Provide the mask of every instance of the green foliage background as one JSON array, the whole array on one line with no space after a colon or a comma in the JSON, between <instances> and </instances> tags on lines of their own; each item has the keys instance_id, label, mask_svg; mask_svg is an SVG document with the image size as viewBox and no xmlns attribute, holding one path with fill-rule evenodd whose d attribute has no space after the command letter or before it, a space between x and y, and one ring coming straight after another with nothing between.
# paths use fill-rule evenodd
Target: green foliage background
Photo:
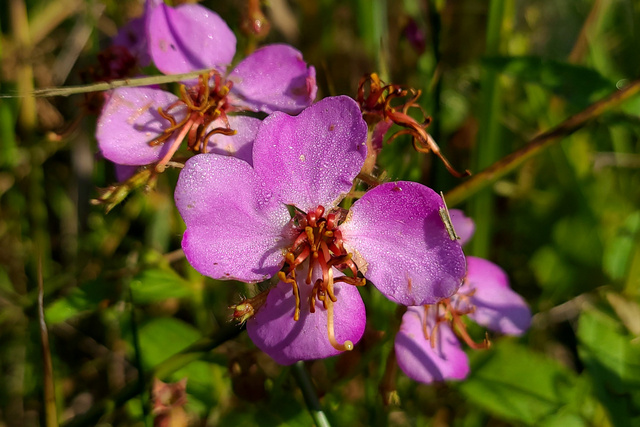
<instances>
[{"instance_id":1,"label":"green foliage background","mask_svg":"<svg viewBox=\"0 0 640 427\"><path fill-rule=\"evenodd\" d=\"M280 367L256 349L244 333L229 324L228 305L256 292L252 286L211 280L194 271L179 252L183 224L172 202L177 171L164 173L153 192L136 191L108 214L88 202L115 180L111 166L97 155L94 116L84 117L77 128L60 139L51 136L79 117L82 98L25 98L34 88L78 84L80 71L90 66L119 26L142 11L139 2L63 0L11 0L0 5L1 95L19 95L0 99L0 426L47 425L151 425L148 378L155 375L166 382L188 377L186 410L192 425L309 425L318 419L308 412L297 378L301 367ZM395 383L382 382L399 317L395 306L370 288L362 291L368 311L368 332L354 351L337 358L307 363L300 371L309 375L328 421L333 425L576 426L640 426L640 96L606 109L597 118L477 193L466 193L460 206L477 222L478 230L468 252L495 261L508 273L513 288L526 298L535 314L532 328L523 338L494 337L490 351L469 351L473 369L467 381L426 386L394 373ZM266 9L272 28L264 43L287 42L297 47L317 70L320 96L355 93L361 75L376 71L386 81L422 89L422 106L434 119L429 131L456 168L479 171L526 144L533 137L640 77L640 3L632 0L421 1L417 0L271 0ZM435 157L414 153L408 140L399 139L382 150L379 167L392 179L414 179L445 193L463 181L450 176ZM221 15L239 36L237 62L252 45L241 31L246 1L202 1ZM44 311L49 333L49 345L42 346L38 317L38 271L42 266ZM423 47L410 43L405 30L411 22L425 37ZM380 390L395 390L392 404L384 406ZM470 330L479 340L485 333L479 328ZM49 354L53 372L43 368ZM56 402L45 399L50 386ZM81 417L88 410L95 418Z\"/></svg>"}]
</instances>

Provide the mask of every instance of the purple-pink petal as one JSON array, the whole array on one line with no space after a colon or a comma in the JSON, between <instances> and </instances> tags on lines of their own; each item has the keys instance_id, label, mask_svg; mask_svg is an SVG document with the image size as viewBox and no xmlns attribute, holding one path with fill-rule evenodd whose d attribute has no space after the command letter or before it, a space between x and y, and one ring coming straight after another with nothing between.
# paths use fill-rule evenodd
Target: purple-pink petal
<instances>
[{"instance_id":1,"label":"purple-pink petal","mask_svg":"<svg viewBox=\"0 0 640 427\"><path fill-rule=\"evenodd\" d=\"M253 163L259 176L278 196L282 203L293 205L306 212L316 208L321 205L328 209L336 204L351 189L353 180L359 172L366 156L366 146L367 126L355 101L346 96L324 98L295 117L277 111L264 120L257 135L253 151Z\"/></svg>"},{"instance_id":2,"label":"purple-pink petal","mask_svg":"<svg viewBox=\"0 0 640 427\"><path fill-rule=\"evenodd\" d=\"M207 148L207 153L211 153L236 157L245 161L251 165L253 164L253 144L262 120L253 117L245 116L228 116L228 120L230 128L238 132L234 135L229 136L217 133L211 136L208 141ZM217 127L226 128L226 124L222 119L218 119L210 124L207 130L208 132Z\"/></svg>"},{"instance_id":3,"label":"purple-pink petal","mask_svg":"<svg viewBox=\"0 0 640 427\"><path fill-rule=\"evenodd\" d=\"M132 166L128 165L114 164L116 178L118 182L123 182L127 180L133 176L137 171L139 166Z\"/></svg>"},{"instance_id":4,"label":"purple-pink petal","mask_svg":"<svg viewBox=\"0 0 640 427\"><path fill-rule=\"evenodd\" d=\"M264 112L268 114L278 110L291 114L296 114L313 103L317 92L314 67L306 65L300 52L289 45L276 44L260 48L240 62L228 77L234 84L230 95L234 97L233 105L245 109Z\"/></svg>"},{"instance_id":5,"label":"purple-pink petal","mask_svg":"<svg viewBox=\"0 0 640 427\"><path fill-rule=\"evenodd\" d=\"M97 123L96 136L100 150L105 158L119 164L126 165L144 165L158 161L163 157L175 140L176 134L160 145L152 146L148 143L161 134L163 130L169 127L170 123L157 112L159 107L165 109L178 99L175 95L155 88L142 87L140 88L118 88L112 92L104 106ZM186 111L182 105L170 111L178 121L184 118Z\"/></svg>"},{"instance_id":6,"label":"purple-pink petal","mask_svg":"<svg viewBox=\"0 0 640 427\"><path fill-rule=\"evenodd\" d=\"M412 182L400 181L383 184L370 190L352 206L348 219L340 227L347 251L354 253L356 263L365 276L388 298L398 303L409 306L432 304L455 293L461 284L465 273L465 259L459 242L450 239L438 211L444 206L441 197L428 187Z\"/></svg>"},{"instance_id":7,"label":"purple-pink petal","mask_svg":"<svg viewBox=\"0 0 640 427\"><path fill-rule=\"evenodd\" d=\"M202 6L195 4L185 4L173 8L162 3L148 11L147 29L149 40L149 50L156 67L165 74L178 74L208 68L215 68L223 73L227 65L231 63L235 53L236 37L221 17L214 12Z\"/></svg>"},{"instance_id":8,"label":"purple-pink petal","mask_svg":"<svg viewBox=\"0 0 640 427\"><path fill-rule=\"evenodd\" d=\"M236 158L211 154L200 154L189 159L180 174L175 192L175 203L186 225L182 246L189 263L201 273L216 279L235 279L248 282L264 280L274 275L280 268L283 262L283 248L292 242L283 234L285 225L289 222L290 216L285 206L277 202L272 193L265 189L249 164Z\"/></svg>"},{"instance_id":9,"label":"purple-pink petal","mask_svg":"<svg viewBox=\"0 0 640 427\"><path fill-rule=\"evenodd\" d=\"M460 238L459 243L464 246L471 238L475 230L475 225L473 220L465 215L463 211L458 209L450 209L449 212L452 224L456 233Z\"/></svg>"},{"instance_id":10,"label":"purple-pink petal","mask_svg":"<svg viewBox=\"0 0 640 427\"><path fill-rule=\"evenodd\" d=\"M495 264L482 258L467 256L467 263L468 270L464 285L461 289L460 293L472 292L469 302L476 307L475 311L468 316L479 324L495 331L511 335L521 335L529 328L531 321L531 313L529 307L522 297L510 288L508 278L503 270Z\"/></svg>"},{"instance_id":11,"label":"purple-pink petal","mask_svg":"<svg viewBox=\"0 0 640 427\"><path fill-rule=\"evenodd\" d=\"M301 305L300 317L298 321L294 321L295 300L291 284L281 282L270 291L266 303L261 307L256 316L247 322L247 332L256 346L273 358L279 364L288 365L298 361L324 358L339 354L329 341L327 329L327 311L317 300L315 312L310 314L308 302L312 287L304 282L305 273L300 273L298 277ZM366 321L365 307L356 287L341 283L336 283L333 288L338 301L333 304L335 334L337 342L342 345L348 339L355 345L363 335ZM334 270L336 276L341 274Z\"/></svg>"},{"instance_id":12,"label":"purple-pink petal","mask_svg":"<svg viewBox=\"0 0 640 427\"><path fill-rule=\"evenodd\" d=\"M429 383L457 379L463 379L468 375L469 369L468 359L459 342L448 323L444 322L437 326L433 347L430 340L426 339L423 327L425 314L423 307L409 307L403 317L400 329L395 339L395 350L398 365L407 376L414 380L425 383ZM429 333L433 333L434 320L432 315L427 317L426 323Z\"/></svg>"}]
</instances>

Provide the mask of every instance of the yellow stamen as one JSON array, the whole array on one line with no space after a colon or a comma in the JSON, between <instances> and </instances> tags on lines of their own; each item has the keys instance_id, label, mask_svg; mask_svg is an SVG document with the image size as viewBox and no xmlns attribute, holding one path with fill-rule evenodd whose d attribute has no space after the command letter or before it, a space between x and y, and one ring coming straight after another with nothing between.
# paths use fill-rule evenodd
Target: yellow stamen
<instances>
[{"instance_id":1,"label":"yellow stamen","mask_svg":"<svg viewBox=\"0 0 640 427\"><path fill-rule=\"evenodd\" d=\"M306 227L305 228L305 232L306 232L309 244L312 247L314 247L315 237L313 232L313 228L314 227L308 226Z\"/></svg>"},{"instance_id":2,"label":"yellow stamen","mask_svg":"<svg viewBox=\"0 0 640 427\"><path fill-rule=\"evenodd\" d=\"M354 346L350 340L346 340L343 344L339 344L336 339L335 334L334 326L333 305L335 300L335 296L333 296L333 274L331 269L329 268L327 288L327 293L330 297L324 299L324 303L327 310L327 329L329 341L334 348L339 351L349 351L353 350Z\"/></svg>"},{"instance_id":3,"label":"yellow stamen","mask_svg":"<svg viewBox=\"0 0 640 427\"><path fill-rule=\"evenodd\" d=\"M291 284L293 288L293 291L295 299L294 321L298 321L300 316L300 302L299 291L297 283L295 279L291 278L287 278L283 271L278 272L278 277L282 282Z\"/></svg>"},{"instance_id":4,"label":"yellow stamen","mask_svg":"<svg viewBox=\"0 0 640 427\"><path fill-rule=\"evenodd\" d=\"M327 307L327 325L328 337L331 344L336 350L341 351L349 351L353 350L354 346L350 340L346 340L343 344L339 344L336 339L335 334L334 328L333 309L333 302L330 298L326 298L325 303Z\"/></svg>"}]
</instances>

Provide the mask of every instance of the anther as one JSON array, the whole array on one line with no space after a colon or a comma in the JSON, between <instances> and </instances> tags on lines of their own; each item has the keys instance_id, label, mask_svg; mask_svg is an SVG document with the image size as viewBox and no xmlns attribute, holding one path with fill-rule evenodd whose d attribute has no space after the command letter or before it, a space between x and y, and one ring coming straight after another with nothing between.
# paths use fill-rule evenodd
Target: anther
<instances>
[{"instance_id":1,"label":"anther","mask_svg":"<svg viewBox=\"0 0 640 427\"><path fill-rule=\"evenodd\" d=\"M315 241L315 237L313 232L313 228L312 226L308 226L304 228L306 229L305 230L309 244L312 248L314 245Z\"/></svg>"},{"instance_id":2,"label":"anther","mask_svg":"<svg viewBox=\"0 0 640 427\"><path fill-rule=\"evenodd\" d=\"M336 350L341 351L349 351L353 350L354 346L351 340L347 340L341 344L337 342L335 335L334 325L333 306L333 301L326 297L325 302L327 310L327 327L328 337L331 344Z\"/></svg>"},{"instance_id":3,"label":"anther","mask_svg":"<svg viewBox=\"0 0 640 427\"><path fill-rule=\"evenodd\" d=\"M283 271L278 272L278 277L282 282L291 284L293 288L293 291L295 299L294 321L298 321L300 316L300 302L299 291L296 280L292 279L293 278L288 278Z\"/></svg>"}]
</instances>

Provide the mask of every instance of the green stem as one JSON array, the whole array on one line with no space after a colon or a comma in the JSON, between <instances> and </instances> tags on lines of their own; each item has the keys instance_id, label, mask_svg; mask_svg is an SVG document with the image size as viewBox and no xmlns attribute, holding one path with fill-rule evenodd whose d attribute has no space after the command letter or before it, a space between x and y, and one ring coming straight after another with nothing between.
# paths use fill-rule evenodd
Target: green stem
<instances>
[{"instance_id":1,"label":"green stem","mask_svg":"<svg viewBox=\"0 0 640 427\"><path fill-rule=\"evenodd\" d=\"M9 4L11 18L13 39L18 48L18 64L16 75L16 80L18 92L22 97L18 119L21 130L27 134L31 134L36 126L36 108L35 99L31 95L34 89L33 74L33 70L30 57L32 49L26 5L24 0L11 0Z\"/></svg>"},{"instance_id":2,"label":"green stem","mask_svg":"<svg viewBox=\"0 0 640 427\"><path fill-rule=\"evenodd\" d=\"M380 78L384 81L390 81L389 77L387 64L388 58L388 36L387 0L358 0L358 10L359 24L361 39L366 45L367 53L374 56Z\"/></svg>"},{"instance_id":3,"label":"green stem","mask_svg":"<svg viewBox=\"0 0 640 427\"><path fill-rule=\"evenodd\" d=\"M40 254L38 258L38 316L40 329L41 349L43 364L43 373L45 424L46 427L58 427L58 422L55 394L55 388L52 363L47 326L45 322L44 307L44 290L42 266L42 258Z\"/></svg>"},{"instance_id":4,"label":"green stem","mask_svg":"<svg viewBox=\"0 0 640 427\"><path fill-rule=\"evenodd\" d=\"M138 330L138 326L135 314L135 309L132 289L129 287L129 297L131 305L130 320L132 337L134 352L135 365L138 371L139 376L144 377L144 369L142 363L142 353L140 345ZM144 425L149 427L149 405L145 403L148 401L149 397L144 383L139 383L140 387L138 388L137 393L140 398L140 402L143 415Z\"/></svg>"},{"instance_id":5,"label":"green stem","mask_svg":"<svg viewBox=\"0 0 640 427\"><path fill-rule=\"evenodd\" d=\"M444 195L450 207L460 203L520 166L527 160L543 151L557 141L571 134L582 127L590 121L600 116L605 112L619 105L626 100L640 92L640 80L635 80L622 89L591 105L584 110L570 117L555 127L536 136L520 149L499 160L480 172L475 174L469 179Z\"/></svg>"},{"instance_id":6,"label":"green stem","mask_svg":"<svg viewBox=\"0 0 640 427\"><path fill-rule=\"evenodd\" d=\"M497 71L485 69L482 74L481 80L482 98L481 126L476 147L474 170L482 170L500 157L500 125L499 121L500 113L500 91ZM490 248L494 214L494 199L492 191L484 191L475 197L471 206L470 215L475 219L476 227L471 249L473 254L480 257L488 257ZM489 9L485 52L485 56L493 56L499 53L501 27L503 19L505 4L504 0L492 0L489 5Z\"/></svg>"},{"instance_id":7,"label":"green stem","mask_svg":"<svg viewBox=\"0 0 640 427\"><path fill-rule=\"evenodd\" d=\"M301 390L308 409L317 427L330 427L330 424L325 414L322 409L311 380L306 370L303 362L299 361L292 366L292 372Z\"/></svg>"}]
</instances>

